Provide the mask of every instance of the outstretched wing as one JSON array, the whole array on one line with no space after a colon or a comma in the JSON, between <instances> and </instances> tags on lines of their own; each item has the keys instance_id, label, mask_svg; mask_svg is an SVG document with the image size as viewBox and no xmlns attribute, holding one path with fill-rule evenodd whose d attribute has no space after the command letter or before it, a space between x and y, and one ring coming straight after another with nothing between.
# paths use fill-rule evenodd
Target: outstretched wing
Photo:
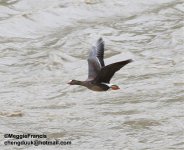
<instances>
[{"instance_id":1,"label":"outstretched wing","mask_svg":"<svg viewBox=\"0 0 184 150\"><path fill-rule=\"evenodd\" d=\"M101 65L101 67L104 67L105 66L104 59L104 42L102 38L99 38L96 44L96 53L97 51L96 56L97 57Z\"/></svg>"},{"instance_id":2,"label":"outstretched wing","mask_svg":"<svg viewBox=\"0 0 184 150\"><path fill-rule=\"evenodd\" d=\"M103 57L104 59L104 42L102 38L99 38L96 44L96 46L93 46L89 54L88 61L88 80L91 80L95 78L101 69L105 65L104 62Z\"/></svg>"},{"instance_id":3,"label":"outstretched wing","mask_svg":"<svg viewBox=\"0 0 184 150\"><path fill-rule=\"evenodd\" d=\"M118 62L117 62L106 66L102 68L98 74L95 79L95 82L100 82L109 83L111 79L115 73L116 72L122 68L122 67L131 62L133 61L130 59L127 60Z\"/></svg>"}]
</instances>

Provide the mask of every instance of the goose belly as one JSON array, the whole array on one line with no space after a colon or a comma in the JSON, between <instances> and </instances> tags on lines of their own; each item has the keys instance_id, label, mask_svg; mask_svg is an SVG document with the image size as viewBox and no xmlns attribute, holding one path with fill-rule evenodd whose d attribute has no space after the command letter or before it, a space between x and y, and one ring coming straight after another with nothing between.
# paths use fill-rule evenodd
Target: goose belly
<instances>
[{"instance_id":1,"label":"goose belly","mask_svg":"<svg viewBox=\"0 0 184 150\"><path fill-rule=\"evenodd\" d=\"M94 91L106 91L110 88L106 85L100 85L102 84L98 85L94 85L90 87L87 88Z\"/></svg>"}]
</instances>

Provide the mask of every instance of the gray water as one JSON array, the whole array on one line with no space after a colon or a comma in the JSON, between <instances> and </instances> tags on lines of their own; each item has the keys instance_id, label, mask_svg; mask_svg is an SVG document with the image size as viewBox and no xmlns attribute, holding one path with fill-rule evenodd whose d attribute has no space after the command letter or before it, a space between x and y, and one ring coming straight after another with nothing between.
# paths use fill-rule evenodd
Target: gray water
<instances>
[{"instance_id":1,"label":"gray water","mask_svg":"<svg viewBox=\"0 0 184 150\"><path fill-rule=\"evenodd\" d=\"M42 150L46 149L101 150L173 150L184 150L184 65L184 0L178 0L102 0L0 0L0 121L0 149L23 149L30 150L35 149ZM85 80L87 77L87 63L86 58L91 47L99 37L103 37L105 41L105 64L127 59L134 59L133 63L129 64L116 73L111 82L118 85L121 89L116 91L100 92L95 92L91 91L86 88L77 86L70 86L65 83L72 79ZM4 146L4 133L21 134L45 134L51 139L70 140L73 144L64 146Z\"/></svg>"}]
</instances>

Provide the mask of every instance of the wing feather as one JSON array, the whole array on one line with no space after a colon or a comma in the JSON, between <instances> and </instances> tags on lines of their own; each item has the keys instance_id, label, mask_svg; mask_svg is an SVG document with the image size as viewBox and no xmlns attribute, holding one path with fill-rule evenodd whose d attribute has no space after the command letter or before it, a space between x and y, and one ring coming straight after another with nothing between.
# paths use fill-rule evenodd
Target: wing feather
<instances>
[{"instance_id":1,"label":"wing feather","mask_svg":"<svg viewBox=\"0 0 184 150\"><path fill-rule=\"evenodd\" d=\"M102 38L99 38L97 41L96 46L93 46L89 54L88 61L88 79L86 80L91 80L95 78L99 72L100 72L101 68L105 66L104 62L103 58L104 60L104 42Z\"/></svg>"},{"instance_id":2,"label":"wing feather","mask_svg":"<svg viewBox=\"0 0 184 150\"><path fill-rule=\"evenodd\" d=\"M94 80L99 83L100 81L100 83L102 82L109 83L111 79L115 73L116 72L122 68L124 66L133 61L130 59L127 60L118 62L117 62L106 66L102 68Z\"/></svg>"}]
</instances>

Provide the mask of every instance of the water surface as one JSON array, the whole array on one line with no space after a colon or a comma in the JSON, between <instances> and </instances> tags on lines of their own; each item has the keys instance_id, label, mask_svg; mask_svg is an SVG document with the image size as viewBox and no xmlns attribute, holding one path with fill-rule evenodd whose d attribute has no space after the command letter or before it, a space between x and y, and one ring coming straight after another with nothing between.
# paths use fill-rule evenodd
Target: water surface
<instances>
[{"instance_id":1,"label":"water surface","mask_svg":"<svg viewBox=\"0 0 184 150\"><path fill-rule=\"evenodd\" d=\"M184 2L181 0L142 0L138 1L130 0L78 0L65 0L61 1L57 0L0 0L0 107L0 131L1 149L8 149L12 148L19 149L87 149L91 150L95 149L144 150L155 150L184 149L184 98L183 58L184 38ZM105 41L105 63L108 64L117 61L132 58L134 62L126 66L117 73L112 80L112 83L118 84L121 89L117 91L101 92L93 92L83 87L67 85L68 80L73 79L85 80L87 77L87 63L86 58L91 47L99 37L103 37ZM47 134L49 139L72 140L72 145L63 147L59 146L41 146L37 147L29 146L4 146L3 142L5 133L22 134L26 133L39 134Z\"/></svg>"}]
</instances>

